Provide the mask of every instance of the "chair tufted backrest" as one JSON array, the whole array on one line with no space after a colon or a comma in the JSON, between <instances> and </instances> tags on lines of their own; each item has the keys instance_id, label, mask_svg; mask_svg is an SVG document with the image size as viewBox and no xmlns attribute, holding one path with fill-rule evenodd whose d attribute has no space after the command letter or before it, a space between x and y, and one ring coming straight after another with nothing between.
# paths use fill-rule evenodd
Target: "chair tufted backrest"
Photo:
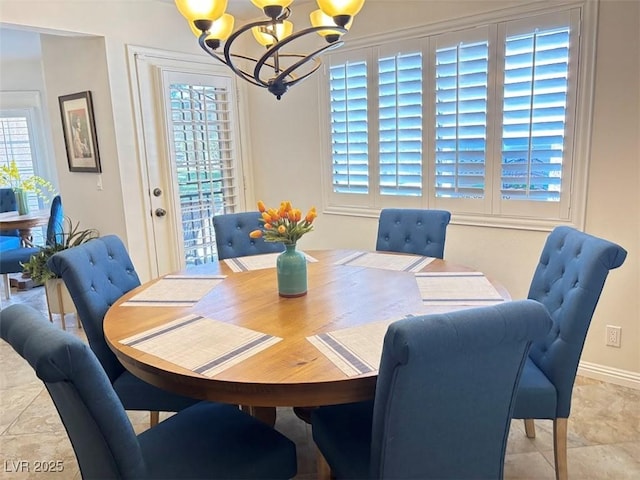
<instances>
[{"instance_id":1,"label":"chair tufted backrest","mask_svg":"<svg viewBox=\"0 0 640 480\"><path fill-rule=\"evenodd\" d=\"M412 254L438 258L443 258L445 245L446 231L451 215L449 211L422 209L382 209L380 214L378 227L376 251L387 251Z\"/></svg>"},{"instance_id":2,"label":"chair tufted backrest","mask_svg":"<svg viewBox=\"0 0 640 480\"><path fill-rule=\"evenodd\" d=\"M0 213L4 212L15 211L17 210L17 204L14 191L10 188L0 188ZM0 235L5 236L12 236L19 237L19 233L17 229L10 230L1 230Z\"/></svg>"},{"instance_id":3,"label":"chair tufted backrest","mask_svg":"<svg viewBox=\"0 0 640 480\"><path fill-rule=\"evenodd\" d=\"M213 223L215 232L218 255L219 260L238 257L270 253L280 252L284 251L284 247L281 243L265 242L263 238L254 239L249 237L250 232L261 227L260 218L260 212L257 211L253 212L248 212L218 215L213 217Z\"/></svg>"},{"instance_id":4,"label":"chair tufted backrest","mask_svg":"<svg viewBox=\"0 0 640 480\"><path fill-rule=\"evenodd\" d=\"M46 242L50 246L63 241L64 227L64 214L60 195L56 195L51 201L50 214L47 227Z\"/></svg>"},{"instance_id":5,"label":"chair tufted backrest","mask_svg":"<svg viewBox=\"0 0 640 480\"><path fill-rule=\"evenodd\" d=\"M521 300L488 307L468 309L444 314L426 315L400 320L390 325L385 336L375 396L372 430L370 478L419 478L423 479L464 478L502 478L505 451L516 389L531 342L545 337L552 323L544 306L532 300Z\"/></svg>"},{"instance_id":6,"label":"chair tufted backrest","mask_svg":"<svg viewBox=\"0 0 640 480\"><path fill-rule=\"evenodd\" d=\"M112 382L125 370L104 340L103 319L110 306L126 293L140 285L140 281L123 242L115 234L94 239L75 247L55 253L46 264L55 274L62 278L76 306L78 315L86 332L91 347Z\"/></svg>"},{"instance_id":7,"label":"chair tufted backrest","mask_svg":"<svg viewBox=\"0 0 640 480\"><path fill-rule=\"evenodd\" d=\"M47 388L66 429L76 454L83 478L142 478L146 469L138 441L123 407L98 361L86 344L77 337L54 326L40 312L25 304L17 304L0 311L0 336L11 345L18 354L28 361Z\"/></svg>"},{"instance_id":8,"label":"chair tufted backrest","mask_svg":"<svg viewBox=\"0 0 640 480\"><path fill-rule=\"evenodd\" d=\"M528 298L539 301L547 307L553 320L553 327L545 339L532 345L530 357L556 387L558 394L557 417L565 418L569 416L572 390L579 361L589 326L609 271L623 265L627 252L622 247L603 239L595 237L566 226L555 227L547 239L531 283Z\"/></svg>"}]
</instances>

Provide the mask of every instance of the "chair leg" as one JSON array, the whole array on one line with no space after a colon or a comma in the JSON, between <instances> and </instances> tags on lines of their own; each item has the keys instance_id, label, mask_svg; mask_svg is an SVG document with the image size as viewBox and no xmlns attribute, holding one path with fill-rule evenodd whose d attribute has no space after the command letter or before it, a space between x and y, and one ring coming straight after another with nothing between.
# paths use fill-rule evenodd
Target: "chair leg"
<instances>
[{"instance_id":1,"label":"chair leg","mask_svg":"<svg viewBox=\"0 0 640 480\"><path fill-rule=\"evenodd\" d=\"M153 427L159 423L159 411L150 411L150 427Z\"/></svg>"},{"instance_id":2,"label":"chair leg","mask_svg":"<svg viewBox=\"0 0 640 480\"><path fill-rule=\"evenodd\" d=\"M57 283L56 288L56 292L58 303L60 309L61 315L61 323L63 330L66 330L65 316L65 312L64 307L62 295L62 285L61 283Z\"/></svg>"},{"instance_id":3,"label":"chair leg","mask_svg":"<svg viewBox=\"0 0 640 480\"><path fill-rule=\"evenodd\" d=\"M567 452L567 435L568 431L567 426L568 422L568 418L557 418L553 420L554 455L556 475L556 480L568 480Z\"/></svg>"},{"instance_id":4,"label":"chair leg","mask_svg":"<svg viewBox=\"0 0 640 480\"><path fill-rule=\"evenodd\" d=\"M321 452L316 446L317 473L317 480L330 480L336 477L332 475L330 467L325 458Z\"/></svg>"},{"instance_id":5,"label":"chair leg","mask_svg":"<svg viewBox=\"0 0 640 480\"><path fill-rule=\"evenodd\" d=\"M535 438L535 428L534 419L524 419L525 431L527 438L531 439Z\"/></svg>"},{"instance_id":6,"label":"chair leg","mask_svg":"<svg viewBox=\"0 0 640 480\"><path fill-rule=\"evenodd\" d=\"M5 299L8 300L11 298L11 291L9 275L7 274L3 274L4 291L5 295Z\"/></svg>"}]
</instances>

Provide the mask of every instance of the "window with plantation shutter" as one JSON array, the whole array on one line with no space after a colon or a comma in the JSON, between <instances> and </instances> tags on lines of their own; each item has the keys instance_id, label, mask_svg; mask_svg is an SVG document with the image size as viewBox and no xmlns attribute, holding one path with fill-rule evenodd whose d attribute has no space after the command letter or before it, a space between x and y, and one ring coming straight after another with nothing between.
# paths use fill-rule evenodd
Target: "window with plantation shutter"
<instances>
[{"instance_id":1,"label":"window with plantation shutter","mask_svg":"<svg viewBox=\"0 0 640 480\"><path fill-rule=\"evenodd\" d=\"M480 26L471 18L404 31L386 41L378 36L379 45L353 46L347 54L331 54L326 96L331 115L324 119L330 130L332 191L326 195L325 212L376 216L383 207L437 208L452 211L454 223L525 228L550 228L561 223L580 227L584 219L590 126L593 78L588 74L593 65L596 10L593 2L576 0L572 6L518 7L484 16Z\"/></svg>"},{"instance_id":2,"label":"window with plantation shutter","mask_svg":"<svg viewBox=\"0 0 640 480\"><path fill-rule=\"evenodd\" d=\"M551 29L533 29L527 33L506 37L505 46L504 91L502 137L501 193L503 199L559 202L561 193L562 167L565 146L565 128L567 116L568 77L569 69L569 47L570 31L568 26Z\"/></svg>"},{"instance_id":3,"label":"window with plantation shutter","mask_svg":"<svg viewBox=\"0 0 640 480\"><path fill-rule=\"evenodd\" d=\"M346 62L340 65L332 65L329 72L330 80L330 107L332 166L332 179L333 191L337 193L366 194L369 190L369 170L367 106L367 61L358 62Z\"/></svg>"},{"instance_id":4,"label":"window with plantation shutter","mask_svg":"<svg viewBox=\"0 0 640 480\"><path fill-rule=\"evenodd\" d=\"M39 93L34 91L18 91L14 92L0 92L0 165L8 165L14 160L22 178L28 178L34 174L48 179L47 169L43 167L43 155L41 117L41 106ZM29 208L33 210L48 208L46 200L33 193L28 193ZM37 245L43 245L45 240L45 227L37 227L32 230L33 242Z\"/></svg>"},{"instance_id":5,"label":"window with plantation shutter","mask_svg":"<svg viewBox=\"0 0 640 480\"><path fill-rule=\"evenodd\" d=\"M423 81L422 74L422 51L407 53L399 53L393 56L386 56L378 60L378 80L379 188L381 195L417 196L422 195L422 131L423 127L422 110Z\"/></svg>"},{"instance_id":6,"label":"window with plantation shutter","mask_svg":"<svg viewBox=\"0 0 640 480\"><path fill-rule=\"evenodd\" d=\"M186 265L196 265L213 261L217 258L212 217L216 215L233 212L236 206L238 191L235 176L235 160L232 130L231 99L228 84L205 85L174 83L170 85L171 124L175 154L175 165L182 219L182 227Z\"/></svg>"},{"instance_id":7,"label":"window with plantation shutter","mask_svg":"<svg viewBox=\"0 0 640 480\"><path fill-rule=\"evenodd\" d=\"M485 166L487 154L487 125L489 50L489 43L486 35L484 40L478 41L450 43L435 49L435 120L434 159L435 169L434 196L446 198L485 198Z\"/></svg>"}]
</instances>

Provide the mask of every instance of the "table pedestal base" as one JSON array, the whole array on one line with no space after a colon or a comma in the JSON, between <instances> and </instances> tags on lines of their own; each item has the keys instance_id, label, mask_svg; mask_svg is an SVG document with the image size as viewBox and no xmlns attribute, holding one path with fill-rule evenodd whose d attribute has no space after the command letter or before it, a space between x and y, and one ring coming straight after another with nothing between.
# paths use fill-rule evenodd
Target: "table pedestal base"
<instances>
[{"instance_id":1,"label":"table pedestal base","mask_svg":"<svg viewBox=\"0 0 640 480\"><path fill-rule=\"evenodd\" d=\"M243 405L241 407L242 411L247 413L262 421L268 425L272 427L275 425L276 417L276 407L259 407Z\"/></svg>"}]
</instances>

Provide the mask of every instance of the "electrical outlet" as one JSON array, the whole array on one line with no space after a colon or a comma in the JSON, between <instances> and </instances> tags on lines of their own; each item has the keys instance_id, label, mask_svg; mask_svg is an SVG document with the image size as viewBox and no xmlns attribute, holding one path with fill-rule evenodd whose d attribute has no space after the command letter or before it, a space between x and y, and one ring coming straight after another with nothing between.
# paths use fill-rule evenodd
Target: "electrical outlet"
<instances>
[{"instance_id":1,"label":"electrical outlet","mask_svg":"<svg viewBox=\"0 0 640 480\"><path fill-rule=\"evenodd\" d=\"M617 326L607 325L606 328L606 345L615 347L620 348L621 346L621 327Z\"/></svg>"}]
</instances>

